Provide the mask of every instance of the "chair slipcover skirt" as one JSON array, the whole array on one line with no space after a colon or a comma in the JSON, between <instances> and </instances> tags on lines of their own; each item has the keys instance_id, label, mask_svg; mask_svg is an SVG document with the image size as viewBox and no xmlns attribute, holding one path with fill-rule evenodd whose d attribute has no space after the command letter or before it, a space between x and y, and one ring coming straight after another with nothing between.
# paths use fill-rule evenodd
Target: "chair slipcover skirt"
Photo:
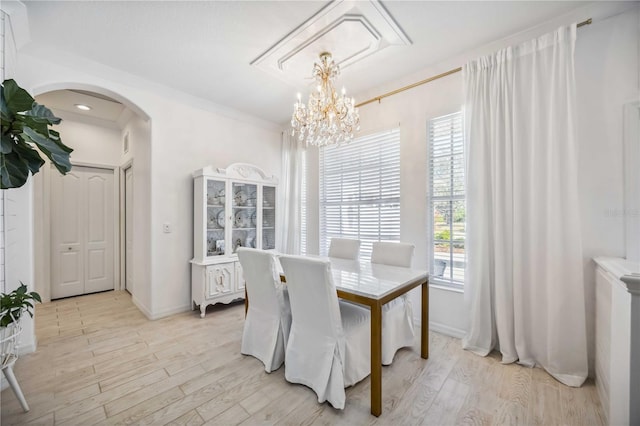
<instances>
[{"instance_id":1,"label":"chair slipcover skirt","mask_svg":"<svg viewBox=\"0 0 640 426\"><path fill-rule=\"evenodd\" d=\"M336 290L332 280L329 261L295 256L283 256L279 259L285 272L291 302L292 318L291 331L286 351L285 376L289 382L303 384L314 390L320 402L328 401L335 408L344 409L346 397L344 388L352 385L360 381L370 374L370 310L353 304L338 302Z\"/></svg>"},{"instance_id":2,"label":"chair slipcover skirt","mask_svg":"<svg viewBox=\"0 0 640 426\"><path fill-rule=\"evenodd\" d=\"M410 299L407 293L383 306L382 327L382 365L390 365L398 349L413 345L415 341L415 332L413 322L413 311ZM374 242L372 248L371 263L402 267L411 267L414 248L413 244L389 242Z\"/></svg>"},{"instance_id":3,"label":"chair slipcover skirt","mask_svg":"<svg viewBox=\"0 0 640 426\"><path fill-rule=\"evenodd\" d=\"M411 302L408 296L404 295L384 305L383 304L382 327L382 365L391 365L396 352L401 348L413 346L415 339L415 332L413 322L413 311Z\"/></svg>"},{"instance_id":4,"label":"chair slipcover skirt","mask_svg":"<svg viewBox=\"0 0 640 426\"><path fill-rule=\"evenodd\" d=\"M265 251L247 248L239 248L237 252L243 271L246 283L247 293L250 301L243 331L241 350L242 354L253 356L262 361L268 373L277 369L284 363L285 351L288 339L291 321L291 312L289 306L288 293L282 287L276 265L276 260L273 254Z\"/></svg>"}]
</instances>

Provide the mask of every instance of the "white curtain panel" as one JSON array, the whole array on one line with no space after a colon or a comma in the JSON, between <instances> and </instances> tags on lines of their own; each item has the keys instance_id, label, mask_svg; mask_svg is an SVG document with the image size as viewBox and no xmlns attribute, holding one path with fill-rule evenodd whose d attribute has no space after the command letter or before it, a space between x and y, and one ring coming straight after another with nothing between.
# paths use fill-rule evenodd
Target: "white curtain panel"
<instances>
[{"instance_id":1,"label":"white curtain panel","mask_svg":"<svg viewBox=\"0 0 640 426\"><path fill-rule=\"evenodd\" d=\"M283 170L282 174L283 178L280 189L282 195L283 203L282 222L280 228L279 251L288 254L300 254L301 216L301 195L302 169L303 155L305 155L303 144L299 143L295 137L291 136L290 131L283 131L283 140L282 145L283 159L282 157Z\"/></svg>"},{"instance_id":2,"label":"white curtain panel","mask_svg":"<svg viewBox=\"0 0 640 426\"><path fill-rule=\"evenodd\" d=\"M577 151L576 147L574 53L576 29L575 24L517 46L509 47L464 65L467 189L467 241L468 257L466 274L471 323L463 347L484 356L498 346L502 354L504 363L518 362L527 366L540 365L558 380L570 386L581 386L588 373L581 239L577 185Z\"/></svg>"}]
</instances>

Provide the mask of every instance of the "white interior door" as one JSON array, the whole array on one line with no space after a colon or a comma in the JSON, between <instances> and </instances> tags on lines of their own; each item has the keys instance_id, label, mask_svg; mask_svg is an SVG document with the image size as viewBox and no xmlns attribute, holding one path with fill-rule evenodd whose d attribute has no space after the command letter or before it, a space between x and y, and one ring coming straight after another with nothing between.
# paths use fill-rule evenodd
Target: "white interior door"
<instances>
[{"instance_id":1,"label":"white interior door","mask_svg":"<svg viewBox=\"0 0 640 426\"><path fill-rule=\"evenodd\" d=\"M65 177L56 172L52 173L52 192L51 196L52 228L52 281L51 295L52 299L114 289L114 177L113 170L75 166Z\"/></svg>"},{"instance_id":2,"label":"white interior door","mask_svg":"<svg viewBox=\"0 0 640 426\"><path fill-rule=\"evenodd\" d=\"M131 167L125 170L125 289L131 293L133 289L133 168Z\"/></svg>"}]
</instances>

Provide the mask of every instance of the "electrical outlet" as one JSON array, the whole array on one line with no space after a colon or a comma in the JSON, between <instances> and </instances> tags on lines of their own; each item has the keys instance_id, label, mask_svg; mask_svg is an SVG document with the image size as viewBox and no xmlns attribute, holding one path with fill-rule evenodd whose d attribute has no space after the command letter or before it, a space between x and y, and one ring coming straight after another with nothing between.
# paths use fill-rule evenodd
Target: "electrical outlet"
<instances>
[{"instance_id":1,"label":"electrical outlet","mask_svg":"<svg viewBox=\"0 0 640 426\"><path fill-rule=\"evenodd\" d=\"M172 232L171 225L168 223L164 223L163 225L163 229L164 233L170 233Z\"/></svg>"}]
</instances>

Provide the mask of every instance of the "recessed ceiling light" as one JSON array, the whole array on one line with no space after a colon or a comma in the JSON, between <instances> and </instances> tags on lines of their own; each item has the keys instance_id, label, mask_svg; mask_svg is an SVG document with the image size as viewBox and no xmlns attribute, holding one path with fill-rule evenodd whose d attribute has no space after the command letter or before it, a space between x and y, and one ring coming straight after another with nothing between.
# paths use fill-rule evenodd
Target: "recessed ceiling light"
<instances>
[{"instance_id":1,"label":"recessed ceiling light","mask_svg":"<svg viewBox=\"0 0 640 426\"><path fill-rule=\"evenodd\" d=\"M88 111L92 109L90 106L83 104L75 104L75 107L79 109L84 111Z\"/></svg>"}]
</instances>

